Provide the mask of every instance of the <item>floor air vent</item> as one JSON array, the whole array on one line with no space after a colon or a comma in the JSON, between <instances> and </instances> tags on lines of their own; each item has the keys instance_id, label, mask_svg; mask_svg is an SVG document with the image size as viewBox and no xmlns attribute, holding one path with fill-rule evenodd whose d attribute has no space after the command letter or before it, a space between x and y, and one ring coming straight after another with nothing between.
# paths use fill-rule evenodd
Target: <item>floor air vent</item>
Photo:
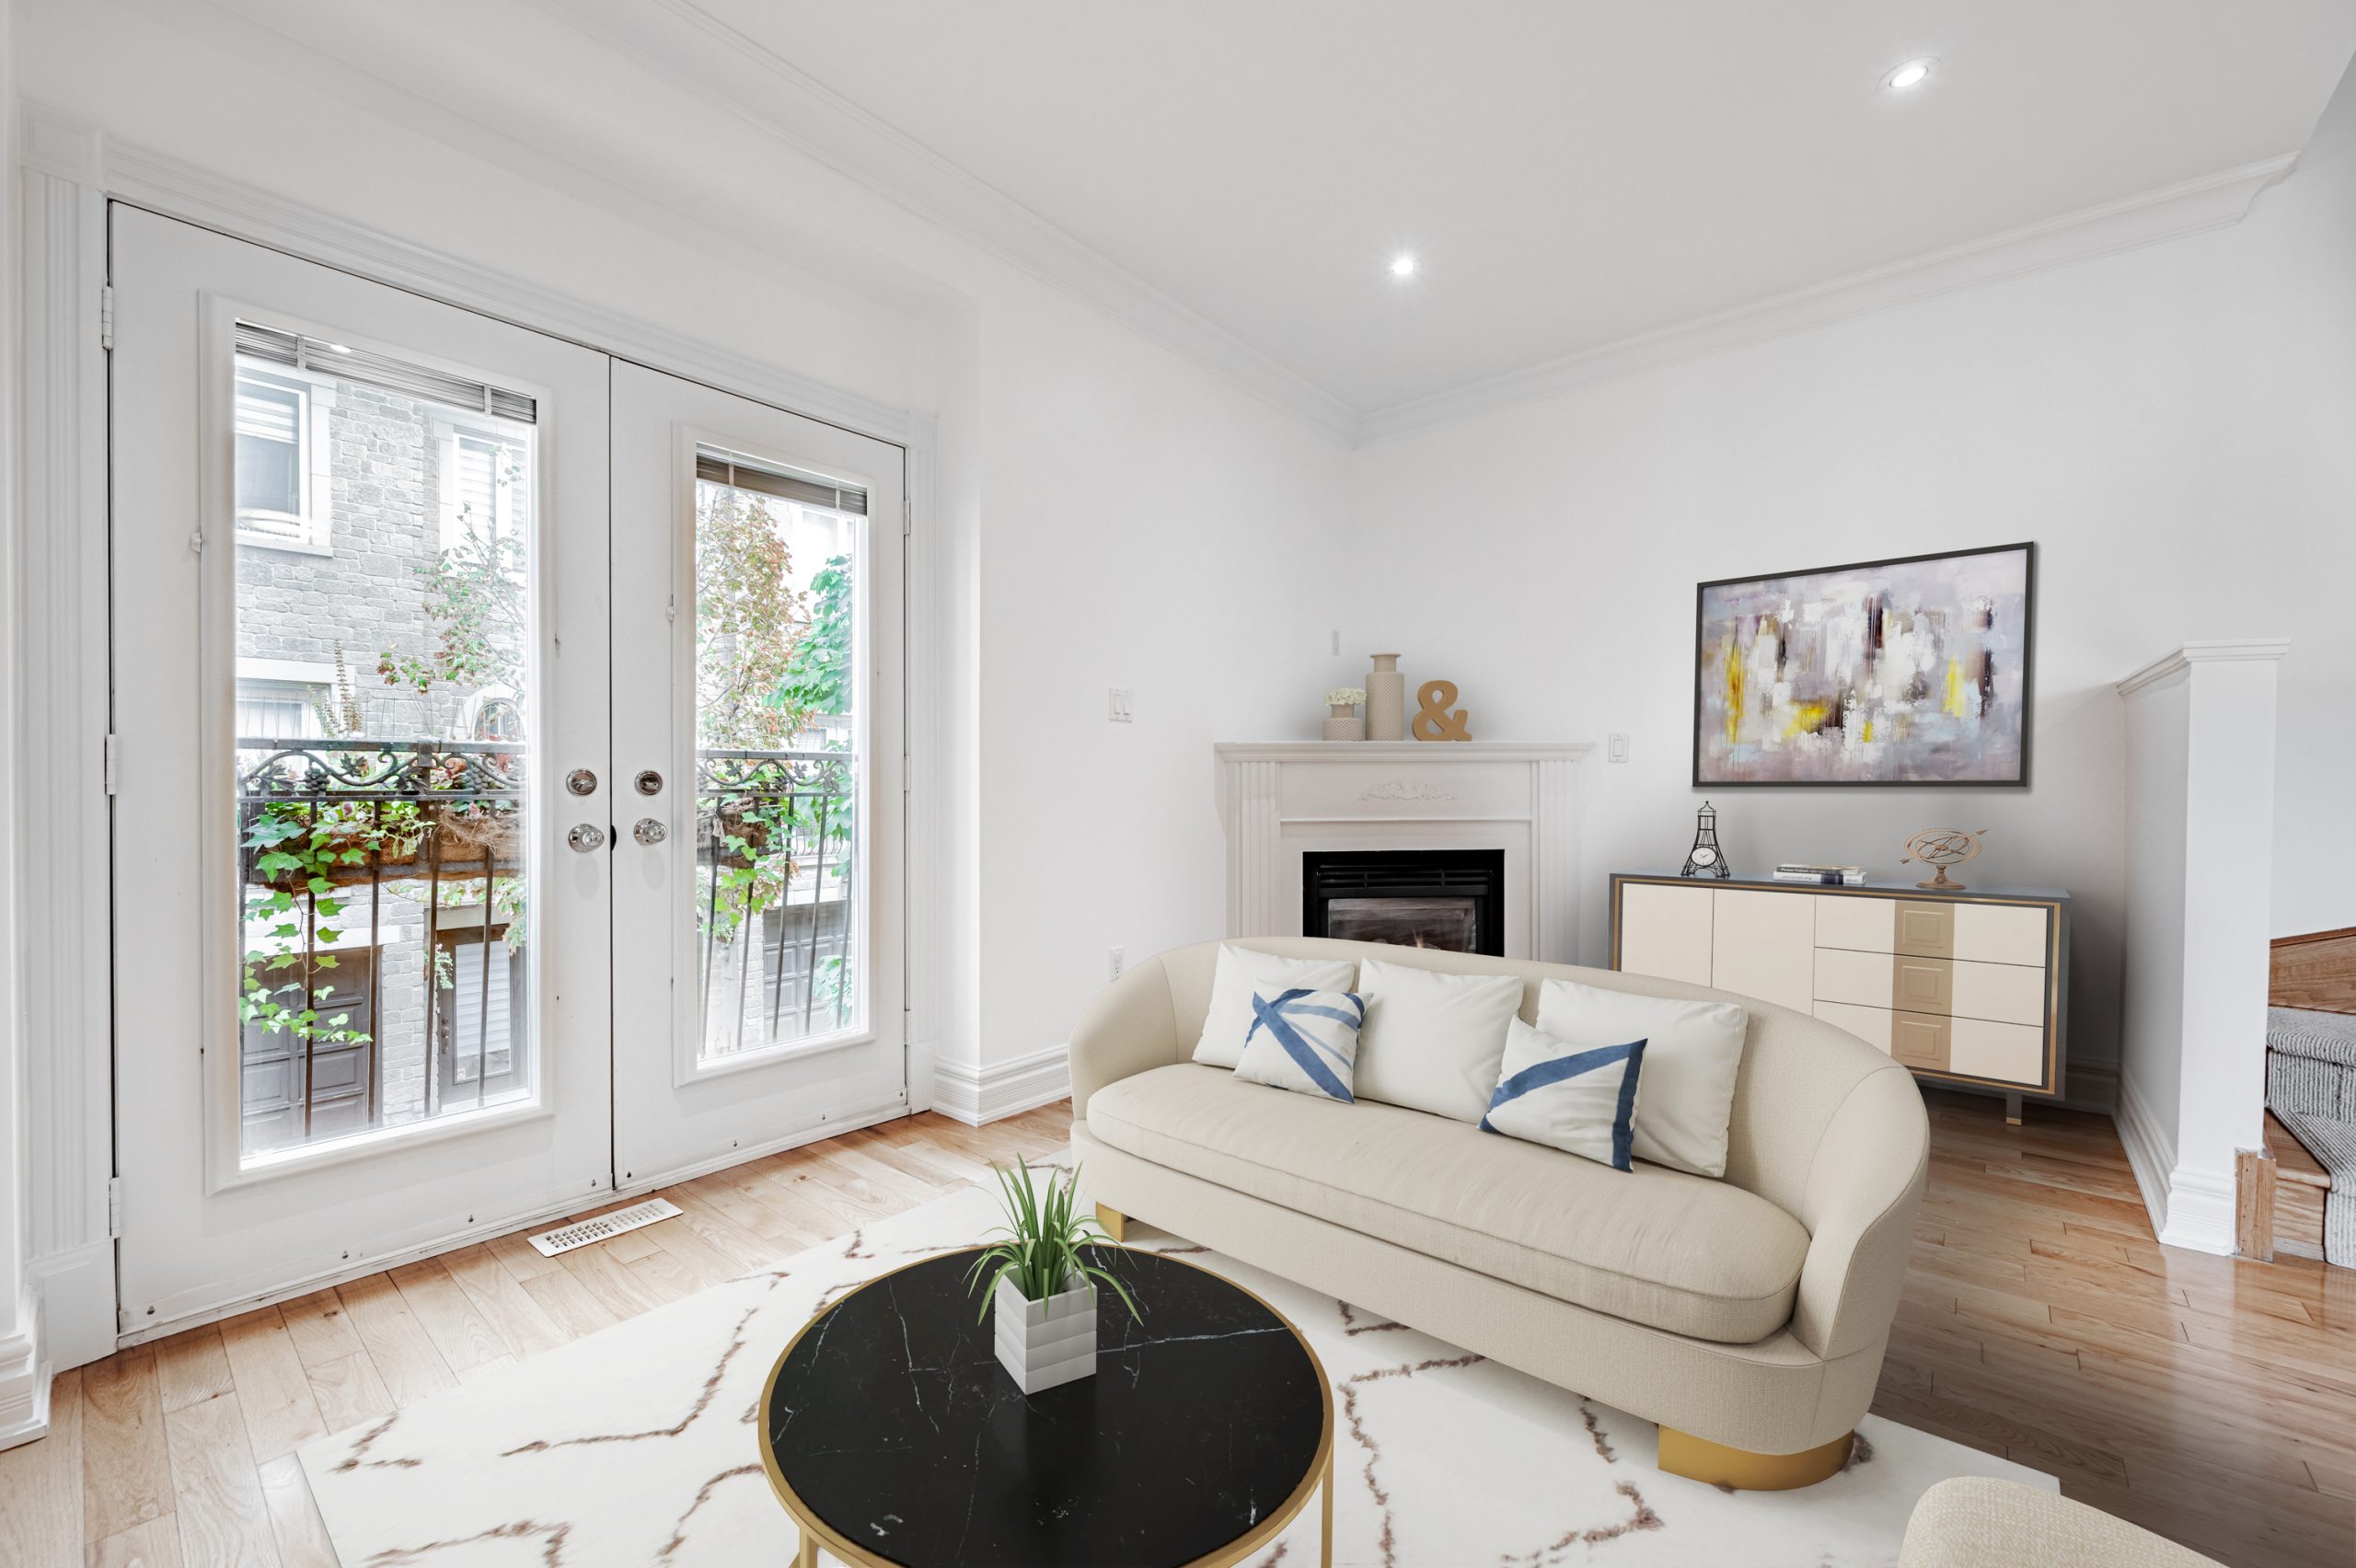
<instances>
[{"instance_id":1,"label":"floor air vent","mask_svg":"<svg viewBox=\"0 0 2356 1568\"><path fill-rule=\"evenodd\" d=\"M542 1255L551 1257L681 1215L682 1211L668 1201L658 1197L529 1237L529 1243Z\"/></svg>"}]
</instances>

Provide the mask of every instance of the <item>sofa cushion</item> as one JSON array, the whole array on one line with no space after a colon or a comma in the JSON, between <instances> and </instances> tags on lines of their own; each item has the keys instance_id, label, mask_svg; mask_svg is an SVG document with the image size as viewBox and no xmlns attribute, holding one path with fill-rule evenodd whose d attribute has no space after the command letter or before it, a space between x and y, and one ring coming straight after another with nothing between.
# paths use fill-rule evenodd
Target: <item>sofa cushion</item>
<instances>
[{"instance_id":1,"label":"sofa cushion","mask_svg":"<svg viewBox=\"0 0 2356 1568\"><path fill-rule=\"evenodd\" d=\"M1746 1344L1767 1337L1786 1323L1810 1238L1796 1219L1766 1200L1735 1186L1640 1162L1628 1173L1534 1144L1492 1136L1462 1122L1368 1101L1349 1105L1303 1095L1273 1094L1218 1069L1183 1063L1141 1072L1096 1090L1086 1110L1091 1135L1124 1152L1594 1310L1701 1339Z\"/></svg>"}]
</instances>

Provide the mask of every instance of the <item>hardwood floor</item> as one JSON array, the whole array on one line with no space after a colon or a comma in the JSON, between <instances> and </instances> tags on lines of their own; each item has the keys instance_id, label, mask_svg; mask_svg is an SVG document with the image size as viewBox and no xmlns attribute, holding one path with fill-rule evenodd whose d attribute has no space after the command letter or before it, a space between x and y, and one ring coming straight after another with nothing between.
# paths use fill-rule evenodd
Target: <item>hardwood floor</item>
<instances>
[{"instance_id":1,"label":"hardwood floor","mask_svg":"<svg viewBox=\"0 0 2356 1568\"><path fill-rule=\"evenodd\" d=\"M294 1451L311 1439L413 1403L489 1370L609 1325L988 1176L988 1162L1044 1155L1067 1143L1069 1113L1060 1105L976 1129L930 1113L837 1137L663 1190L684 1216L549 1260L514 1234L119 1354L56 1379L51 1436L0 1454L0 1562L14 1568L334 1568L336 1562Z\"/></svg>"},{"instance_id":2,"label":"hardwood floor","mask_svg":"<svg viewBox=\"0 0 2356 1568\"><path fill-rule=\"evenodd\" d=\"M1877 1413L2058 1475L2064 1493L2239 1566L2356 1564L2356 1273L2285 1256L2269 1265L2158 1247L2113 1126L2106 1117L2032 1107L2025 1126L2006 1127L1995 1101L1930 1090L1934 1162L1905 1292L1875 1406Z\"/></svg>"},{"instance_id":3,"label":"hardwood floor","mask_svg":"<svg viewBox=\"0 0 2356 1568\"><path fill-rule=\"evenodd\" d=\"M1934 1165L1910 1276L1875 1409L1886 1416L2059 1475L2065 1493L2239 1565L2356 1564L2356 1274L2294 1258L2264 1265L2158 1248L2108 1120L2032 1107L2026 1126L2006 1127L1997 1101L1933 1091ZM666 1190L686 1216L549 1261L514 1235L110 1357L58 1379L53 1435L0 1456L0 1562L311 1568L334 1562L293 1450L314 1436L354 1424L987 1176L987 1162L1061 1146L1068 1111L1058 1105L977 1130L929 1114L773 1157Z\"/></svg>"}]
</instances>

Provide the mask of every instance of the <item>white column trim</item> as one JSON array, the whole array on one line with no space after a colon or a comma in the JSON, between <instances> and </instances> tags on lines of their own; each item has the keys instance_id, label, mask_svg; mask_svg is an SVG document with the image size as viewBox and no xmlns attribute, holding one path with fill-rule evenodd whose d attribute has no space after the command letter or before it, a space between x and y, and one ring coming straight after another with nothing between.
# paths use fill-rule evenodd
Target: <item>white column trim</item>
<instances>
[{"instance_id":1,"label":"white column trim","mask_svg":"<svg viewBox=\"0 0 2356 1568\"><path fill-rule=\"evenodd\" d=\"M43 1309L44 1359L56 1370L81 1365L113 1350L118 1324L106 1190L112 1169L110 919L104 870L110 850L111 811L105 791L105 741L110 721L107 549L106 364L98 332L106 261L104 195L74 176L87 170L91 150L28 130L18 185L23 337L18 399L23 509L17 562L22 594L15 698L20 755L17 839L23 907L42 912L20 930L29 1112L30 1274Z\"/></svg>"}]
</instances>

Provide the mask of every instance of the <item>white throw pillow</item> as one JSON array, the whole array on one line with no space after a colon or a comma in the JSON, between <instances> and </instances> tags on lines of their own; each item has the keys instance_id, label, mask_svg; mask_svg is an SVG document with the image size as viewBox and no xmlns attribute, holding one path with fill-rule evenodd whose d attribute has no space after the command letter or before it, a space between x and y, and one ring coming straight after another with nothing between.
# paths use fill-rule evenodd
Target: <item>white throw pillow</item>
<instances>
[{"instance_id":1,"label":"white throw pillow","mask_svg":"<svg viewBox=\"0 0 2356 1568\"><path fill-rule=\"evenodd\" d=\"M1509 1022L1515 1018L1523 996L1524 981L1518 975L1481 975L1442 973L1369 959L1362 963L1357 988L1368 1004L1356 1087L1358 1097L1475 1123L1480 1122L1496 1085Z\"/></svg>"},{"instance_id":2,"label":"white throw pillow","mask_svg":"<svg viewBox=\"0 0 2356 1568\"><path fill-rule=\"evenodd\" d=\"M1541 987L1538 1029L1578 1047L1614 1045L1639 1039L1648 1042L1643 1063L1644 1095L1633 1134L1634 1158L1715 1179L1725 1176L1731 1110L1748 1020L1746 1009L1728 1004L1673 999L1600 988L1563 980L1548 980Z\"/></svg>"},{"instance_id":3,"label":"white throw pillow","mask_svg":"<svg viewBox=\"0 0 2356 1568\"><path fill-rule=\"evenodd\" d=\"M1348 959L1290 958L1223 943L1217 957L1210 1003L1205 1025L1192 1055L1195 1062L1233 1069L1240 1060L1246 1032L1253 1022L1253 997L1256 988L1277 990L1288 988L1347 991L1353 987L1357 965Z\"/></svg>"},{"instance_id":4,"label":"white throw pillow","mask_svg":"<svg viewBox=\"0 0 2356 1568\"><path fill-rule=\"evenodd\" d=\"M1348 992L1289 988L1256 990L1253 999L1254 1016L1234 1072L1239 1078L1322 1097L1345 1104L1354 1102L1352 1084L1364 1005L1360 997Z\"/></svg>"},{"instance_id":5,"label":"white throw pillow","mask_svg":"<svg viewBox=\"0 0 2356 1568\"><path fill-rule=\"evenodd\" d=\"M1642 1040L1607 1046L1579 1047L1542 1032L1515 1018L1511 1023L1498 1082L1480 1128L1545 1145L1624 1170L1631 1170L1632 1146L1646 1045Z\"/></svg>"}]
</instances>

